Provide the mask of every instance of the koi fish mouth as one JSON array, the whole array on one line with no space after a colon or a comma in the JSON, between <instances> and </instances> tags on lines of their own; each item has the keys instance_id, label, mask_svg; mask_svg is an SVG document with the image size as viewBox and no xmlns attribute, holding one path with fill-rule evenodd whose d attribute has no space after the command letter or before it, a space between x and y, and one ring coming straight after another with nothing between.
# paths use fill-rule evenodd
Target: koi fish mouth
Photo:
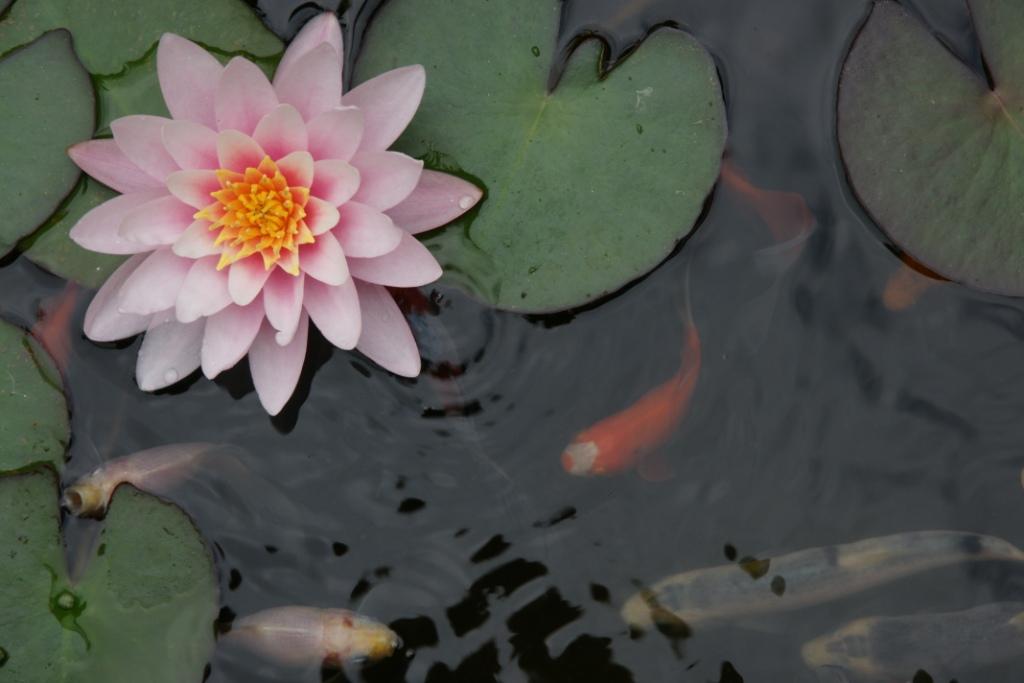
<instances>
[{"instance_id":1,"label":"koi fish mouth","mask_svg":"<svg viewBox=\"0 0 1024 683\"><path fill-rule=\"evenodd\" d=\"M593 473L594 464L600 452L598 446L592 441L582 442L583 443L575 442L569 445L562 454L562 463L565 470L569 473L575 475L585 475Z\"/></svg>"}]
</instances>

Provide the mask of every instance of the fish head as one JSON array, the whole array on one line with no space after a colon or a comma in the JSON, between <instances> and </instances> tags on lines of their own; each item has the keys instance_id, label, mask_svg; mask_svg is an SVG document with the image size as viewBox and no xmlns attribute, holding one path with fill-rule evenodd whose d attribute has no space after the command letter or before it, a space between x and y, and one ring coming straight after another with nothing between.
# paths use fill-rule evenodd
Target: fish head
<instances>
[{"instance_id":1,"label":"fish head","mask_svg":"<svg viewBox=\"0 0 1024 683\"><path fill-rule=\"evenodd\" d=\"M324 635L328 658L343 661L355 659L378 660L391 656L401 645L401 640L395 632L380 622L346 610L331 610L324 622Z\"/></svg>"},{"instance_id":2,"label":"fish head","mask_svg":"<svg viewBox=\"0 0 1024 683\"><path fill-rule=\"evenodd\" d=\"M74 515L80 517L100 517L105 512L108 498L106 489L91 477L84 477L66 490L62 498L62 505Z\"/></svg>"},{"instance_id":3,"label":"fish head","mask_svg":"<svg viewBox=\"0 0 1024 683\"><path fill-rule=\"evenodd\" d=\"M874 663L870 646L871 621L867 620L860 620L849 623L833 633L818 638L805 643L801 652L803 660L810 668L826 670L841 670L863 674L873 674L877 668Z\"/></svg>"},{"instance_id":4,"label":"fish head","mask_svg":"<svg viewBox=\"0 0 1024 683\"><path fill-rule=\"evenodd\" d=\"M600 449L595 441L578 439L564 449L561 457L563 467L567 473L579 476L585 476L598 473L595 469L595 464L600 453Z\"/></svg>"}]
</instances>

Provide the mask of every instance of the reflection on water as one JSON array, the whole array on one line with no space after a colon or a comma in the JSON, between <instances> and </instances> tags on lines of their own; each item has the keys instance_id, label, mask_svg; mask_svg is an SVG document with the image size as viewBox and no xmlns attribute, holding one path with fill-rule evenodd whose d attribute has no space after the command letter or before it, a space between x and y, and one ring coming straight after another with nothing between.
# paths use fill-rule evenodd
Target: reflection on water
<instances>
[{"instance_id":1,"label":"reflection on water","mask_svg":"<svg viewBox=\"0 0 1024 683\"><path fill-rule=\"evenodd\" d=\"M405 643L394 657L372 665L297 672L224 648L212 662L209 683L289 681L460 682L819 681L800 656L803 644L866 617L958 612L977 606L1023 600L1024 573L1011 562L952 564L821 606L730 621L714 627L632 633L618 613L631 594L663 577L722 563L725 545L735 561L923 529L962 529L1024 545L1020 442L1024 439L1024 304L944 284L895 309L886 304L887 282L903 265L848 193L834 138L834 99L839 65L870 0L569 0L563 46L580 28L606 32L617 55L654 25L670 20L691 30L714 53L725 84L730 120L729 159L753 188L802 196L816 226L795 256L785 251L747 193L720 186L698 232L654 273L607 302L572 315L527 318L487 310L453 289L436 288L410 294L403 300L426 358L426 373L415 382L398 379L315 338L297 399L278 419L261 412L244 365L214 382L189 382L155 395L141 394L133 384L134 344L95 345L76 334L65 354L74 432L67 482L112 457L176 441L229 443L241 449L249 476L224 478L212 471L170 494L194 517L216 553L222 593L221 629L238 616L288 604L353 609L388 623ZM660 449L674 476L656 483L631 474L579 480L564 473L558 456L575 433L632 403L677 370L683 326L678 314L684 274L689 267L703 352L701 375L688 416ZM0 311L27 327L60 303L64 284L20 259L0 269ZM962 0L907 1L968 63L981 64ZM273 29L288 37L317 9L313 2L260 2ZM950 674L987 683L1020 680L1019 659ZM347 39L357 47L377 0L350 3ZM80 330L85 293L76 298L70 324ZM72 536L94 523L74 522Z\"/></svg>"}]
</instances>

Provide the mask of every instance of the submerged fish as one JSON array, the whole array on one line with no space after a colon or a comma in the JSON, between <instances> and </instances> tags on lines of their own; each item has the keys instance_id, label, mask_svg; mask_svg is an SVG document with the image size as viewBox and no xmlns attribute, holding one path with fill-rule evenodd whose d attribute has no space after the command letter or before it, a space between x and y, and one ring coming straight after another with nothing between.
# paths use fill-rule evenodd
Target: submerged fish
<instances>
[{"instance_id":1,"label":"submerged fish","mask_svg":"<svg viewBox=\"0 0 1024 683\"><path fill-rule=\"evenodd\" d=\"M1024 562L1024 552L1006 541L995 537L955 531L917 531L864 540L847 544L808 549L768 559L757 578L738 564L694 570L669 577L632 596L622 608L622 618L635 627L644 628L659 624L658 615L668 613L691 626L695 623L724 620L804 607L833 600L933 568L971 560L1000 560Z\"/></svg>"},{"instance_id":2,"label":"submerged fish","mask_svg":"<svg viewBox=\"0 0 1024 683\"><path fill-rule=\"evenodd\" d=\"M741 173L734 162L726 158L722 165L721 176L723 184L742 196L746 200L768 227L775 241L782 244L790 244L802 249L803 244L815 225L815 218L802 195L794 192L765 190L754 185Z\"/></svg>"},{"instance_id":3,"label":"submerged fish","mask_svg":"<svg viewBox=\"0 0 1024 683\"><path fill-rule=\"evenodd\" d=\"M911 680L919 669L936 676L956 675L1024 656L1024 603L994 603L962 611L897 617L872 617L849 622L834 632L806 643L802 650L803 660L812 668L837 668L855 680L902 683Z\"/></svg>"},{"instance_id":4,"label":"submerged fish","mask_svg":"<svg viewBox=\"0 0 1024 683\"><path fill-rule=\"evenodd\" d=\"M693 320L688 319L680 368L672 378L647 393L626 409L604 419L577 435L561 456L564 470L575 475L601 475L618 473L634 465L644 456L649 454L671 436L688 411L700 372L701 356L700 340Z\"/></svg>"},{"instance_id":5,"label":"submerged fish","mask_svg":"<svg viewBox=\"0 0 1024 683\"><path fill-rule=\"evenodd\" d=\"M253 652L283 664L296 666L318 665L324 662L339 664L358 659L380 659L390 656L401 644L399 637L390 629L377 621L343 609L323 609L307 607L280 607L262 611L235 621L225 638L237 642Z\"/></svg>"},{"instance_id":6,"label":"submerged fish","mask_svg":"<svg viewBox=\"0 0 1024 683\"><path fill-rule=\"evenodd\" d=\"M37 338L51 356L61 372L66 372L70 354L71 322L74 313L78 295L78 287L73 283L69 283L61 293L55 297L51 303L45 306L32 330L33 335Z\"/></svg>"},{"instance_id":7,"label":"submerged fish","mask_svg":"<svg viewBox=\"0 0 1024 683\"><path fill-rule=\"evenodd\" d=\"M926 291L938 285L942 284L943 280L917 267L901 262L886 283L883 293L883 304L887 310L894 312L904 311L912 307Z\"/></svg>"},{"instance_id":8,"label":"submerged fish","mask_svg":"<svg viewBox=\"0 0 1024 683\"><path fill-rule=\"evenodd\" d=\"M103 516L114 490L121 484L126 483L151 493L160 494L188 478L201 458L226 448L220 445L205 443L185 443L157 447L108 461L77 481L65 491L62 503L75 516Z\"/></svg>"}]
</instances>

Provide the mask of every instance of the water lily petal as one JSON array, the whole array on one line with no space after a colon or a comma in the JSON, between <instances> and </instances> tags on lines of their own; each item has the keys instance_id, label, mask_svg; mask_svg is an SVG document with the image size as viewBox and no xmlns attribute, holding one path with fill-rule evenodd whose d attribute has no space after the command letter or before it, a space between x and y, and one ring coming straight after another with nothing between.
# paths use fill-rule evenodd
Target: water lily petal
<instances>
[{"instance_id":1,"label":"water lily petal","mask_svg":"<svg viewBox=\"0 0 1024 683\"><path fill-rule=\"evenodd\" d=\"M278 168L288 181L290 186L308 187L312 184L314 170L313 159L309 152L303 151L295 151L277 161Z\"/></svg>"},{"instance_id":2,"label":"water lily petal","mask_svg":"<svg viewBox=\"0 0 1024 683\"><path fill-rule=\"evenodd\" d=\"M316 237L316 243L305 245L301 248L299 261L302 271L325 284L337 286L345 282L349 276L345 255L340 245L331 232L326 232Z\"/></svg>"},{"instance_id":3,"label":"water lily petal","mask_svg":"<svg viewBox=\"0 0 1024 683\"><path fill-rule=\"evenodd\" d=\"M398 247L406 233L396 226L389 217L373 208L357 202L348 202L340 208L340 219L334 233L338 239L347 257L369 258L382 256L391 252Z\"/></svg>"},{"instance_id":4,"label":"water lily petal","mask_svg":"<svg viewBox=\"0 0 1024 683\"><path fill-rule=\"evenodd\" d=\"M326 339L339 348L348 350L354 348L359 339L362 327L360 307L355 282L350 278L338 286L329 286L312 279L307 280L304 295L304 306L310 317Z\"/></svg>"},{"instance_id":5,"label":"water lily petal","mask_svg":"<svg viewBox=\"0 0 1024 683\"><path fill-rule=\"evenodd\" d=\"M289 344L282 346L277 343L274 328L268 323L264 323L249 351L250 367L254 385L261 403L270 416L279 414L293 393L297 385L305 359L308 333L308 317L304 314L301 318L296 333Z\"/></svg>"},{"instance_id":6,"label":"water lily petal","mask_svg":"<svg viewBox=\"0 0 1024 683\"><path fill-rule=\"evenodd\" d=\"M173 244L172 250L179 256L196 259L221 253L221 249L215 245L216 234L210 230L210 223L205 220L197 220L192 223Z\"/></svg>"},{"instance_id":7,"label":"water lily petal","mask_svg":"<svg viewBox=\"0 0 1024 683\"><path fill-rule=\"evenodd\" d=\"M173 314L155 316L147 331L138 355L136 370L136 382L143 391L155 391L176 383L197 369L200 364L200 352L205 320L200 320L186 324L174 320Z\"/></svg>"},{"instance_id":8,"label":"water lily petal","mask_svg":"<svg viewBox=\"0 0 1024 683\"><path fill-rule=\"evenodd\" d=\"M314 197L310 197L305 207L306 213L305 222L307 226L315 236L317 236L334 228L338 223L340 215L338 209L333 204Z\"/></svg>"},{"instance_id":9,"label":"water lily petal","mask_svg":"<svg viewBox=\"0 0 1024 683\"><path fill-rule=\"evenodd\" d=\"M148 246L130 241L121 236L119 228L125 217L137 208L166 195L165 190L146 190L117 196L88 211L71 229L70 236L75 243L89 250L109 254L131 254L152 250Z\"/></svg>"},{"instance_id":10,"label":"water lily petal","mask_svg":"<svg viewBox=\"0 0 1024 683\"><path fill-rule=\"evenodd\" d=\"M309 149L316 159L336 159L348 162L359 149L364 129L364 113L354 107L339 107L319 115L308 123Z\"/></svg>"},{"instance_id":11,"label":"water lily petal","mask_svg":"<svg viewBox=\"0 0 1024 683\"><path fill-rule=\"evenodd\" d=\"M265 268L262 259L258 257L247 257L232 264L229 268L229 289L233 301L240 306L245 306L252 302L260 292L271 271Z\"/></svg>"},{"instance_id":12,"label":"water lily petal","mask_svg":"<svg viewBox=\"0 0 1024 683\"><path fill-rule=\"evenodd\" d=\"M232 129L247 134L251 134L261 119L272 111L279 103L274 89L262 71L255 64L241 57L235 57L226 66L219 79L215 99L216 128L220 131Z\"/></svg>"},{"instance_id":13,"label":"water lily petal","mask_svg":"<svg viewBox=\"0 0 1024 683\"><path fill-rule=\"evenodd\" d=\"M194 209L173 196L167 195L142 205L127 213L120 225L118 232L127 241L136 243L150 249L160 246L173 244L189 226L193 221Z\"/></svg>"},{"instance_id":14,"label":"water lily petal","mask_svg":"<svg viewBox=\"0 0 1024 683\"><path fill-rule=\"evenodd\" d=\"M168 175L181 169L163 145L163 128L171 119L147 115L132 115L119 118L111 122L110 126L115 141L128 159L156 180L165 181Z\"/></svg>"},{"instance_id":15,"label":"water lily petal","mask_svg":"<svg viewBox=\"0 0 1024 683\"><path fill-rule=\"evenodd\" d=\"M421 361L417 346L407 322L387 289L377 285L356 281L355 285L357 290L362 314L362 330L356 348L369 358L386 369L400 376L415 377L420 373Z\"/></svg>"},{"instance_id":16,"label":"water lily petal","mask_svg":"<svg viewBox=\"0 0 1024 683\"><path fill-rule=\"evenodd\" d=\"M212 256L194 261L179 291L175 306L176 317L179 322L188 323L217 313L232 303L228 288L228 270L217 270L218 257Z\"/></svg>"},{"instance_id":17,"label":"water lily petal","mask_svg":"<svg viewBox=\"0 0 1024 683\"><path fill-rule=\"evenodd\" d=\"M157 52L157 72L162 93L168 109L174 119L189 120L211 127L215 127L215 92L223 67L209 52L190 41L175 34L165 33L160 40Z\"/></svg>"},{"instance_id":18,"label":"water lily petal","mask_svg":"<svg viewBox=\"0 0 1024 683\"><path fill-rule=\"evenodd\" d=\"M192 121L176 120L168 123L164 126L162 135L165 148L177 164L183 169L219 169L219 162L217 154L217 133L204 125Z\"/></svg>"},{"instance_id":19,"label":"water lily petal","mask_svg":"<svg viewBox=\"0 0 1024 683\"><path fill-rule=\"evenodd\" d=\"M423 162L398 152L359 152L352 160L352 164L360 171L360 186L353 199L383 211L394 207L410 196L417 186L423 170Z\"/></svg>"},{"instance_id":20,"label":"water lily petal","mask_svg":"<svg viewBox=\"0 0 1024 683\"><path fill-rule=\"evenodd\" d=\"M145 172L132 162L128 158L114 140L110 139L88 140L74 145L68 149L69 156L85 173L102 183L121 193L126 193L162 187L162 183Z\"/></svg>"},{"instance_id":21,"label":"water lily petal","mask_svg":"<svg viewBox=\"0 0 1024 683\"><path fill-rule=\"evenodd\" d=\"M314 166L313 183L310 189L312 194L335 205L340 206L351 199L359 188L360 176L358 169L344 161L334 159L315 161Z\"/></svg>"},{"instance_id":22,"label":"water lily petal","mask_svg":"<svg viewBox=\"0 0 1024 683\"><path fill-rule=\"evenodd\" d=\"M146 330L152 316L144 315L125 314L118 310L118 293L125 282L146 259L149 254L138 254L125 261L106 281L93 298L86 312L84 323L84 331L89 339L99 342L110 342L133 336Z\"/></svg>"},{"instance_id":23,"label":"water lily petal","mask_svg":"<svg viewBox=\"0 0 1024 683\"><path fill-rule=\"evenodd\" d=\"M338 19L333 13L325 12L315 18L308 21L291 42L281 60L275 74L274 85L278 86L279 82L288 77L288 73L307 54L322 44L326 43L334 47L339 60L339 85L341 81L340 69L342 64L343 48L342 36Z\"/></svg>"},{"instance_id":24,"label":"water lily petal","mask_svg":"<svg viewBox=\"0 0 1024 683\"><path fill-rule=\"evenodd\" d=\"M426 81L425 71L421 65L413 65L386 72L361 84L343 96L343 105L356 106L365 113L365 130L361 148L372 151L386 150L395 142L411 121L422 99Z\"/></svg>"},{"instance_id":25,"label":"water lily petal","mask_svg":"<svg viewBox=\"0 0 1024 683\"><path fill-rule=\"evenodd\" d=\"M172 308L175 304L180 288L194 261L176 256L170 248L165 247L153 252L132 274L120 289L118 300L118 307L121 312L143 315L153 314Z\"/></svg>"},{"instance_id":26,"label":"water lily petal","mask_svg":"<svg viewBox=\"0 0 1024 683\"><path fill-rule=\"evenodd\" d=\"M201 363L204 374L209 380L238 363L247 353L260 329L265 314L261 303L253 303L247 306L230 305L221 311L208 317L201 351Z\"/></svg>"},{"instance_id":27,"label":"water lily petal","mask_svg":"<svg viewBox=\"0 0 1024 683\"><path fill-rule=\"evenodd\" d=\"M395 249L384 255L376 258L349 258L349 267L352 274L357 279L378 284L396 287L418 287L435 281L442 275L442 269L430 251L411 235L403 231L401 242Z\"/></svg>"},{"instance_id":28,"label":"water lily petal","mask_svg":"<svg viewBox=\"0 0 1024 683\"><path fill-rule=\"evenodd\" d=\"M297 277L289 274L280 269L275 269L263 288L263 297L266 316L271 325L278 330L277 341L282 346L287 345L295 334L303 308L303 303L305 276L301 274Z\"/></svg>"},{"instance_id":29,"label":"water lily petal","mask_svg":"<svg viewBox=\"0 0 1024 683\"><path fill-rule=\"evenodd\" d=\"M308 137L305 124L300 113L291 104L281 104L261 119L254 131L253 138L265 151L273 159L279 159L292 152L306 150L308 145Z\"/></svg>"},{"instance_id":30,"label":"water lily petal","mask_svg":"<svg viewBox=\"0 0 1024 683\"><path fill-rule=\"evenodd\" d=\"M424 170L414 191L400 203L386 211L396 225L412 234L416 234L443 226L459 217L478 203L483 193L477 186L453 175L429 170Z\"/></svg>"},{"instance_id":31,"label":"water lily petal","mask_svg":"<svg viewBox=\"0 0 1024 683\"><path fill-rule=\"evenodd\" d=\"M257 142L247 135L234 130L225 130L218 133L217 150L221 168L243 173L247 168L256 168L267 154Z\"/></svg>"},{"instance_id":32,"label":"water lily petal","mask_svg":"<svg viewBox=\"0 0 1024 683\"><path fill-rule=\"evenodd\" d=\"M321 43L302 57L284 73L280 70L274 84L275 89L281 102L292 104L302 115L307 122L325 112L341 105L342 95L342 80L341 57L334 47L327 43Z\"/></svg>"},{"instance_id":33,"label":"water lily petal","mask_svg":"<svg viewBox=\"0 0 1024 683\"><path fill-rule=\"evenodd\" d=\"M220 183L214 171L208 170L184 170L170 175L167 180L167 189L177 198L196 209L202 209L214 202L211 193L220 189Z\"/></svg>"}]
</instances>

